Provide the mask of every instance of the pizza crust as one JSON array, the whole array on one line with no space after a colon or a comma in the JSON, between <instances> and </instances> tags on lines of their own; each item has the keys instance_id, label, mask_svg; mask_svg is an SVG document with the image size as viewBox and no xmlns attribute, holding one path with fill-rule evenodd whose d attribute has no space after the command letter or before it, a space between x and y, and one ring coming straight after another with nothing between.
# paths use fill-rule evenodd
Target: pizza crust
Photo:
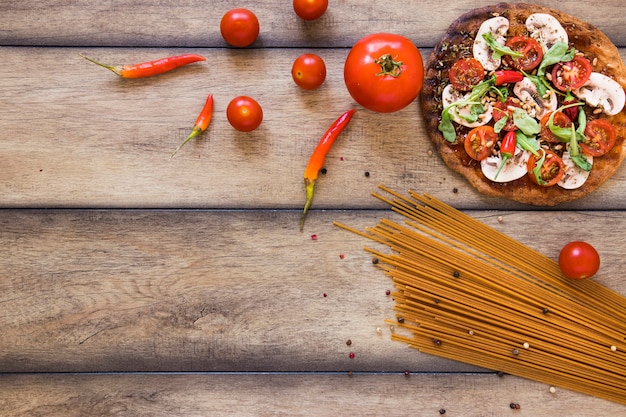
<instances>
[{"instance_id":1,"label":"pizza crust","mask_svg":"<svg viewBox=\"0 0 626 417\"><path fill-rule=\"evenodd\" d=\"M420 98L422 113L430 139L448 167L462 175L481 193L537 206L552 206L581 198L593 192L615 173L626 156L626 109L612 117L602 116L614 123L617 133L617 141L610 153L594 159L594 166L588 179L582 187L572 190L567 190L558 186L542 187L532 183L528 177L506 183L495 183L483 176L480 166L480 162L469 159L465 153L462 145L450 145L438 129L442 109L440 99L442 89L448 84L447 77L450 66L462 56L471 56L471 49L475 34L483 21L495 15L502 15L510 20L509 36L526 33L525 20L531 13L547 13L559 20L568 34L570 43L594 63L593 70L610 76L626 89L626 68L619 55L619 51L606 35L590 24L560 11L540 6L521 3L511 4L502 3L473 10L461 16L453 22L425 63L425 79Z\"/></svg>"}]
</instances>

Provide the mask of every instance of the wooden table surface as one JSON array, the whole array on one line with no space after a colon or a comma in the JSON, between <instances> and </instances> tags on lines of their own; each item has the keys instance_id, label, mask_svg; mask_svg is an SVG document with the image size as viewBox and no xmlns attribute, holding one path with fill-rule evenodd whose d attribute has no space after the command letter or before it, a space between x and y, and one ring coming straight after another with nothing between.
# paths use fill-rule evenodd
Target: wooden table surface
<instances>
[{"instance_id":1,"label":"wooden table surface","mask_svg":"<svg viewBox=\"0 0 626 417\"><path fill-rule=\"evenodd\" d=\"M447 416L623 416L625 406L558 388L554 394L543 384L423 354L391 339L387 320L394 317L392 300L386 294L392 283L372 263L364 239L333 226L335 220L362 229L391 214L388 207L370 196L379 183L401 192L409 189L429 193L555 259L563 242L584 238L600 251L603 265L595 280L625 295L624 231L626 227L626 166L596 192L580 200L545 210L481 195L445 167L426 136L417 103L395 114L377 114L361 108L330 154L303 233L297 226L305 196L302 175L312 149L332 121L355 104L343 84L343 62L352 44L366 34L383 31L399 33L411 38L426 58L449 24L462 12L496 2L463 0L447 4L423 1L330 0L328 12L316 22L299 21L288 1L0 0L0 408L2 416L116 416L339 415L435 416L444 408ZM626 3L620 0L594 2L538 1L589 21L607 34L626 57ZM188 52L203 54L208 60L152 79L124 80L80 58L81 53L109 63L132 63ZM219 22L226 10L241 6L253 10L261 22L260 38L249 49L229 49L220 36ZM229 126L224 111L230 98L243 94L257 98L266 114L261 128L251 133L238 133ZM306 51L324 57L328 71L327 82L317 91L301 91L290 78L292 60ZM170 154L188 133L208 93L215 97L215 113L208 131L170 160ZM521 410L510 410L511 401L521 404ZM551 227L538 231L536 225L546 222Z\"/></svg>"}]
</instances>

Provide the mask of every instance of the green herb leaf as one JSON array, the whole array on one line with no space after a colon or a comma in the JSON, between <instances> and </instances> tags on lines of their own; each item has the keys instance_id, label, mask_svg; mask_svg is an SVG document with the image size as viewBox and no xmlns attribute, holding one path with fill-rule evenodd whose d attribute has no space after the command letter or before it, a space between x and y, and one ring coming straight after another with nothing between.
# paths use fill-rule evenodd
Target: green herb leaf
<instances>
[{"instance_id":1,"label":"green herb leaf","mask_svg":"<svg viewBox=\"0 0 626 417\"><path fill-rule=\"evenodd\" d=\"M537 76L541 77L541 76L545 75L546 68L557 63L562 62L567 62L572 60L576 52L574 48L568 49L568 44L564 42L557 42L545 53L541 63L537 71Z\"/></svg>"},{"instance_id":2,"label":"green herb leaf","mask_svg":"<svg viewBox=\"0 0 626 417\"><path fill-rule=\"evenodd\" d=\"M552 112L548 120L547 125L551 132L560 140L564 142L567 142L571 140L571 136L572 134L570 128L564 128L554 124L554 116L557 112L561 112L565 109L572 107L585 105L582 102L580 103L575 103L559 107L556 111ZM584 136L584 131L586 124L586 117L583 111L579 111L578 122L579 120L579 131L576 132ZM580 129L581 121L583 126L581 132Z\"/></svg>"},{"instance_id":3,"label":"green herb leaf","mask_svg":"<svg viewBox=\"0 0 626 417\"><path fill-rule=\"evenodd\" d=\"M498 120L494 125L494 129L496 133L500 133L506 124L508 120L508 115L505 115L505 116Z\"/></svg>"},{"instance_id":4,"label":"green herb leaf","mask_svg":"<svg viewBox=\"0 0 626 417\"><path fill-rule=\"evenodd\" d=\"M570 156L575 165L581 169L585 171L591 171L592 165L587 159L581 152L580 147L578 143L577 137L578 133L574 128L573 124L571 127L571 137L569 147ZM584 113L583 111L578 113Z\"/></svg>"},{"instance_id":5,"label":"green herb leaf","mask_svg":"<svg viewBox=\"0 0 626 417\"><path fill-rule=\"evenodd\" d=\"M494 36L492 32L488 32L484 34L483 33L482 37L493 52L492 57L495 60L499 59L503 56L506 55L510 56L514 58L519 58L524 56L524 54L519 52L514 51L508 47L498 43Z\"/></svg>"},{"instance_id":6,"label":"green herb leaf","mask_svg":"<svg viewBox=\"0 0 626 417\"><path fill-rule=\"evenodd\" d=\"M540 124L534 118L530 117L527 112L520 108L516 108L513 112L513 116L514 124L525 134L530 136L538 134L540 132L541 128Z\"/></svg>"},{"instance_id":7,"label":"green herb leaf","mask_svg":"<svg viewBox=\"0 0 626 417\"><path fill-rule=\"evenodd\" d=\"M452 117L449 111L455 107L456 107L457 103L452 103L444 108L443 112L442 110L441 121L438 127L439 131L441 131L445 139L449 142L456 142L456 131L452 122Z\"/></svg>"},{"instance_id":8,"label":"green herb leaf","mask_svg":"<svg viewBox=\"0 0 626 417\"><path fill-rule=\"evenodd\" d=\"M551 87L546 77L544 76L539 76L528 74L522 71L525 76L526 77L530 79L535 85L537 87L537 91L539 96L543 97Z\"/></svg>"},{"instance_id":9,"label":"green herb leaf","mask_svg":"<svg viewBox=\"0 0 626 417\"><path fill-rule=\"evenodd\" d=\"M539 143L534 136L527 136L522 132L518 130L516 133L516 146L523 150L528 151L538 157L539 155L538 150L539 152L540 147Z\"/></svg>"},{"instance_id":10,"label":"green herb leaf","mask_svg":"<svg viewBox=\"0 0 626 417\"><path fill-rule=\"evenodd\" d=\"M532 172L536 179L537 183L541 185L545 183L541 176L541 169L545 161L546 157L546 152L542 150L542 155L540 159L536 162L536 164L535 168L533 168Z\"/></svg>"},{"instance_id":11,"label":"green herb leaf","mask_svg":"<svg viewBox=\"0 0 626 417\"><path fill-rule=\"evenodd\" d=\"M484 96L495 83L495 76L483 81L475 86L467 98L450 104L443 109L441 116L441 121L438 126L438 130L441 131L445 139L450 142L456 142L456 132L452 120L451 110L458 114L456 111L456 107L461 107L469 105L472 105L471 113L470 116L460 116L469 121L469 122L473 122L477 120L479 115L485 112L481 101ZM478 113L481 110L482 108L482 112Z\"/></svg>"}]
</instances>

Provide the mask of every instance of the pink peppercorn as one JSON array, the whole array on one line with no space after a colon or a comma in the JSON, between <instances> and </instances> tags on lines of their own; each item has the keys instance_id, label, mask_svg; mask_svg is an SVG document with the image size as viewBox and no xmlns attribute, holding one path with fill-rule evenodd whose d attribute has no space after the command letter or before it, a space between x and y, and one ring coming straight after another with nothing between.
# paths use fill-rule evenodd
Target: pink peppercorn
<instances>
[{"instance_id":1,"label":"pink peppercorn","mask_svg":"<svg viewBox=\"0 0 626 417\"><path fill-rule=\"evenodd\" d=\"M352 359L355 357L355 354L352 352L349 353L349 358Z\"/></svg>"}]
</instances>

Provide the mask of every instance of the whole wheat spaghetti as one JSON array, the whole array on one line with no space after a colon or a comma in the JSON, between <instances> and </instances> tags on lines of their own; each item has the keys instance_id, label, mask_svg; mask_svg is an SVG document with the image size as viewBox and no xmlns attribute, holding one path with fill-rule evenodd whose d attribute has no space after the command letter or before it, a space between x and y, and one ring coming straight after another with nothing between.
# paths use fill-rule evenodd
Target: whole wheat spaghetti
<instances>
[{"instance_id":1,"label":"whole wheat spaghetti","mask_svg":"<svg viewBox=\"0 0 626 417\"><path fill-rule=\"evenodd\" d=\"M555 261L471 217L432 197L411 192L408 198L381 186L391 196L373 195L392 206L392 210L406 217L403 225L383 218L375 227L362 232L338 223L340 227L388 246L392 253L365 248L379 260L378 264L394 282L395 313L400 320L393 323L410 331L411 337L396 332L391 337L423 352L507 373L626 404L626 298L591 280L573 281L565 279Z\"/></svg>"}]
</instances>

